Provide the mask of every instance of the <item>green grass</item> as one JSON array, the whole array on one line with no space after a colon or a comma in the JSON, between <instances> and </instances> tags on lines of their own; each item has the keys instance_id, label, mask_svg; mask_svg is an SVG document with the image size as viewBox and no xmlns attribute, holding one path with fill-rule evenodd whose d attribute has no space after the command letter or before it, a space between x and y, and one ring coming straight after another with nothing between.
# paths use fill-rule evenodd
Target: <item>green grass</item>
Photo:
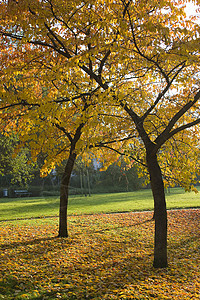
<instances>
[{"instance_id":1,"label":"green grass","mask_svg":"<svg viewBox=\"0 0 200 300\"><path fill-rule=\"evenodd\" d=\"M71 196L69 202L68 215L76 214L83 214L104 213L115 212L136 211L153 210L153 199L151 190L142 190L140 191L125 193L103 194L92 195L91 197ZM0 220L7 220L21 218L33 218L37 217L58 215L59 207L59 197L38 197L34 198L30 197L31 198L4 198L0 199ZM170 189L170 193L166 194L167 202L167 209L179 208L200 207L200 194L186 193L181 188Z\"/></svg>"}]
</instances>

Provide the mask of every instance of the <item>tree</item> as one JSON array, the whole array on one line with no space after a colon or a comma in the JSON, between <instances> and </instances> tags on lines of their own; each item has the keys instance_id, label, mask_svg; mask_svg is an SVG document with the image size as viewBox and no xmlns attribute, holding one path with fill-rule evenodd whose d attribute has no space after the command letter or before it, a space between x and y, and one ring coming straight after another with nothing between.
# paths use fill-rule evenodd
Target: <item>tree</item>
<instances>
[{"instance_id":1,"label":"tree","mask_svg":"<svg viewBox=\"0 0 200 300\"><path fill-rule=\"evenodd\" d=\"M7 60L3 52L1 58L4 59L4 66L1 76L2 83L1 90L1 105L0 110L2 121L1 128L8 133L13 132L17 133L20 141L19 148L24 148L27 144L31 151L32 158L36 160L42 153L44 157L44 163L41 169L41 175L45 176L57 165L66 160L66 163L61 182L60 193L59 237L68 237L67 222L68 190L70 178L76 158L84 152L89 151L89 145L93 145L96 140L98 129L101 123L97 113L95 100L96 94L99 89L96 85L92 83L90 78L86 78L82 72L75 69L68 72L68 64L64 65L62 61L55 53L49 53L48 58L50 62L47 67L43 57L40 57L40 49L27 47L26 51L18 52L19 43L17 41L11 51L8 48L10 58ZM2 47L10 45L10 40L6 40ZM35 57L30 62L31 56Z\"/></svg>"},{"instance_id":2,"label":"tree","mask_svg":"<svg viewBox=\"0 0 200 300\"><path fill-rule=\"evenodd\" d=\"M90 106L94 106L91 99L92 91L91 86L87 87L91 90L84 93L79 93L79 84L74 80L70 84L60 77L58 79L54 78L50 83L38 70L32 74L29 73L29 79L22 75L14 82L13 78L9 81L4 80L4 86L7 95L3 94L1 98L1 112L5 111L4 118L4 130L7 131L11 130L17 133L21 142L19 146L21 148L28 144L31 150L32 158L36 160L39 155L44 154L44 163L40 173L45 176L57 165L66 159L66 164L61 181L60 192L59 236L68 237L67 223L68 190L70 178L76 158L85 148L85 143L87 143L89 132L85 133L83 130L86 126L88 122L92 128L91 110ZM7 104L6 96L16 99L13 104L13 99ZM43 79L39 82L38 76ZM66 91L62 90L64 84ZM48 78L52 75L48 72ZM33 95L30 103L30 95ZM57 68L61 67L57 64ZM17 108L17 116L16 113L16 106ZM15 117L13 121L13 114Z\"/></svg>"},{"instance_id":3,"label":"tree","mask_svg":"<svg viewBox=\"0 0 200 300\"><path fill-rule=\"evenodd\" d=\"M2 134L0 136L0 175L4 176L8 176L11 178L10 179L7 184L14 184L14 183L22 186L26 186L31 180L34 176L34 172L36 167L36 164L31 161L30 154L28 148L25 148L20 151L16 153L15 152L15 148L16 148L19 141L17 137L15 136L6 136Z\"/></svg>"},{"instance_id":4,"label":"tree","mask_svg":"<svg viewBox=\"0 0 200 300\"><path fill-rule=\"evenodd\" d=\"M16 0L8 3L1 3L1 34L2 48L6 55L1 57L2 62L8 66L6 73L3 78L7 81L11 71L17 75L21 63L20 71L33 66L42 66L44 73L48 69L52 59L57 56L56 75L57 80L64 73L72 83L75 77L82 83L81 92L85 87L84 82L90 82L95 89L96 108L94 113L97 117L101 116L101 123L112 124L104 128L109 130L110 139L117 131L118 135L118 143L112 148L108 140L92 140L91 152L94 146L99 146L130 157L141 164L149 173L154 200L155 218L155 234L154 267L167 267L167 216L162 169L162 160L167 156L171 163L174 159L167 154L171 151L170 141L175 140L185 154L188 146L193 148L192 153L199 153L199 100L200 96L199 83L199 36L200 28L194 17L187 20L182 1L126 1L122 0L114 1L79 1L67 2L62 0L56 1L20 1L20 5ZM14 59L18 62L18 70L9 60L13 50ZM185 134L186 144L180 139L182 132ZM2 91L5 99L9 99L4 87ZM186 186L190 180L190 174L185 181ZM194 163L190 171L194 173ZM51 74L49 81L54 81ZM73 159L68 162L73 165ZM58 64L62 72L58 71ZM67 89L64 85L62 91ZM71 153L74 159L73 149Z\"/></svg>"},{"instance_id":5,"label":"tree","mask_svg":"<svg viewBox=\"0 0 200 300\"><path fill-rule=\"evenodd\" d=\"M144 183L144 180L141 180L138 176L136 167L133 166L132 163L129 165L128 164L124 162L123 157L120 157L117 161L108 167L105 171L101 170L98 170L96 175L96 179L94 185L94 189L95 187L98 191L105 192L121 192L138 190L138 189L142 188L142 184Z\"/></svg>"}]
</instances>

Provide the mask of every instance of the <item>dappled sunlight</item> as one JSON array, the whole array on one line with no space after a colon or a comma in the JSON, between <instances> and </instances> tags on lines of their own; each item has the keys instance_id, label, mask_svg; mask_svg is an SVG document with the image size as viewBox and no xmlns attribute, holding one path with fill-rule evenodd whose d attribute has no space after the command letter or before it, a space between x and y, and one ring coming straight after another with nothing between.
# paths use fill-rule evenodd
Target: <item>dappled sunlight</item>
<instances>
[{"instance_id":1,"label":"dappled sunlight","mask_svg":"<svg viewBox=\"0 0 200 300\"><path fill-rule=\"evenodd\" d=\"M2 276L0 288L0 299L139 299L199 299L199 290L200 286L199 277L199 224L200 210L168 211L169 221L169 268L160 270L152 268L153 252L153 238L154 224L152 220L152 212L136 213L125 213L73 216L69 216L69 238L57 238L58 229L56 220L38 220L32 225L30 221L16 222L3 222L0 230L1 246L1 270Z\"/></svg>"}]
</instances>

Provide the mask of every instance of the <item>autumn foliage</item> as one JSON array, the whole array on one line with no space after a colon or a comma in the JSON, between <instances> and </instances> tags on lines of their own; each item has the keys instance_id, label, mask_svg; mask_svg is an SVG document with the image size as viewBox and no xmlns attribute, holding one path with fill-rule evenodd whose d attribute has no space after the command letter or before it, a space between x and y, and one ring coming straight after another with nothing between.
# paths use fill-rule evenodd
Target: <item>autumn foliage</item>
<instances>
[{"instance_id":1,"label":"autumn foliage","mask_svg":"<svg viewBox=\"0 0 200 300\"><path fill-rule=\"evenodd\" d=\"M94 152L98 158L110 164L121 153L129 163L140 163L140 174L147 173L150 181L154 199L155 223L154 267L167 267L167 217L164 185L178 183L188 190L192 189L199 166L199 131L200 117L199 102L200 98L199 79L200 66L199 61L199 37L200 29L197 15L188 17L185 11L185 2L180 0L156 1L126 1L122 0L112 1L99 1L29 0L11 1L0 1L0 43L2 51L0 58L1 67L0 110L3 122L2 129L8 132L17 131L22 143L28 142L35 158L42 150L46 155L42 172L47 173L57 164L67 157L67 162L61 183L59 236L67 237L67 212L69 179L77 156ZM97 146L102 149L96 151ZM194 2L199 5L199 0Z\"/></svg>"},{"instance_id":2,"label":"autumn foliage","mask_svg":"<svg viewBox=\"0 0 200 300\"><path fill-rule=\"evenodd\" d=\"M200 295L199 251L200 213L199 209L168 211L170 265L168 269L157 270L151 267L153 242L153 224L151 212L137 213L125 213L73 216L69 216L70 230L70 237L66 239L56 239L57 229L55 225L56 220L48 220L8 222L1 223L0 235L1 243L0 272L1 276L0 283L0 299L15 300L30 299L166 299L199 299Z\"/></svg>"}]
</instances>

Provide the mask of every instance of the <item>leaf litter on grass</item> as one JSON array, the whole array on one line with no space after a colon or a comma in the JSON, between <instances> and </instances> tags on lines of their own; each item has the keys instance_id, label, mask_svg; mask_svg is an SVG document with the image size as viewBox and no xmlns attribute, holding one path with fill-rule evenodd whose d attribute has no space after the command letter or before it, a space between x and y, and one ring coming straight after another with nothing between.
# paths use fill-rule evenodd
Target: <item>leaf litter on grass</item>
<instances>
[{"instance_id":1,"label":"leaf litter on grass","mask_svg":"<svg viewBox=\"0 0 200 300\"><path fill-rule=\"evenodd\" d=\"M165 269L154 269L152 265L153 257L154 223L151 219L153 212L133 213L125 213L90 215L69 216L69 238L57 238L58 228L55 220L51 223L47 220L37 220L34 224L30 222L3 222L0 229L1 247L0 270L1 274L0 285L0 299L12 300L33 299L169 299L200 299L199 259L200 245L199 237L200 233L200 209L190 210L168 211L168 239L169 267Z\"/></svg>"}]
</instances>

